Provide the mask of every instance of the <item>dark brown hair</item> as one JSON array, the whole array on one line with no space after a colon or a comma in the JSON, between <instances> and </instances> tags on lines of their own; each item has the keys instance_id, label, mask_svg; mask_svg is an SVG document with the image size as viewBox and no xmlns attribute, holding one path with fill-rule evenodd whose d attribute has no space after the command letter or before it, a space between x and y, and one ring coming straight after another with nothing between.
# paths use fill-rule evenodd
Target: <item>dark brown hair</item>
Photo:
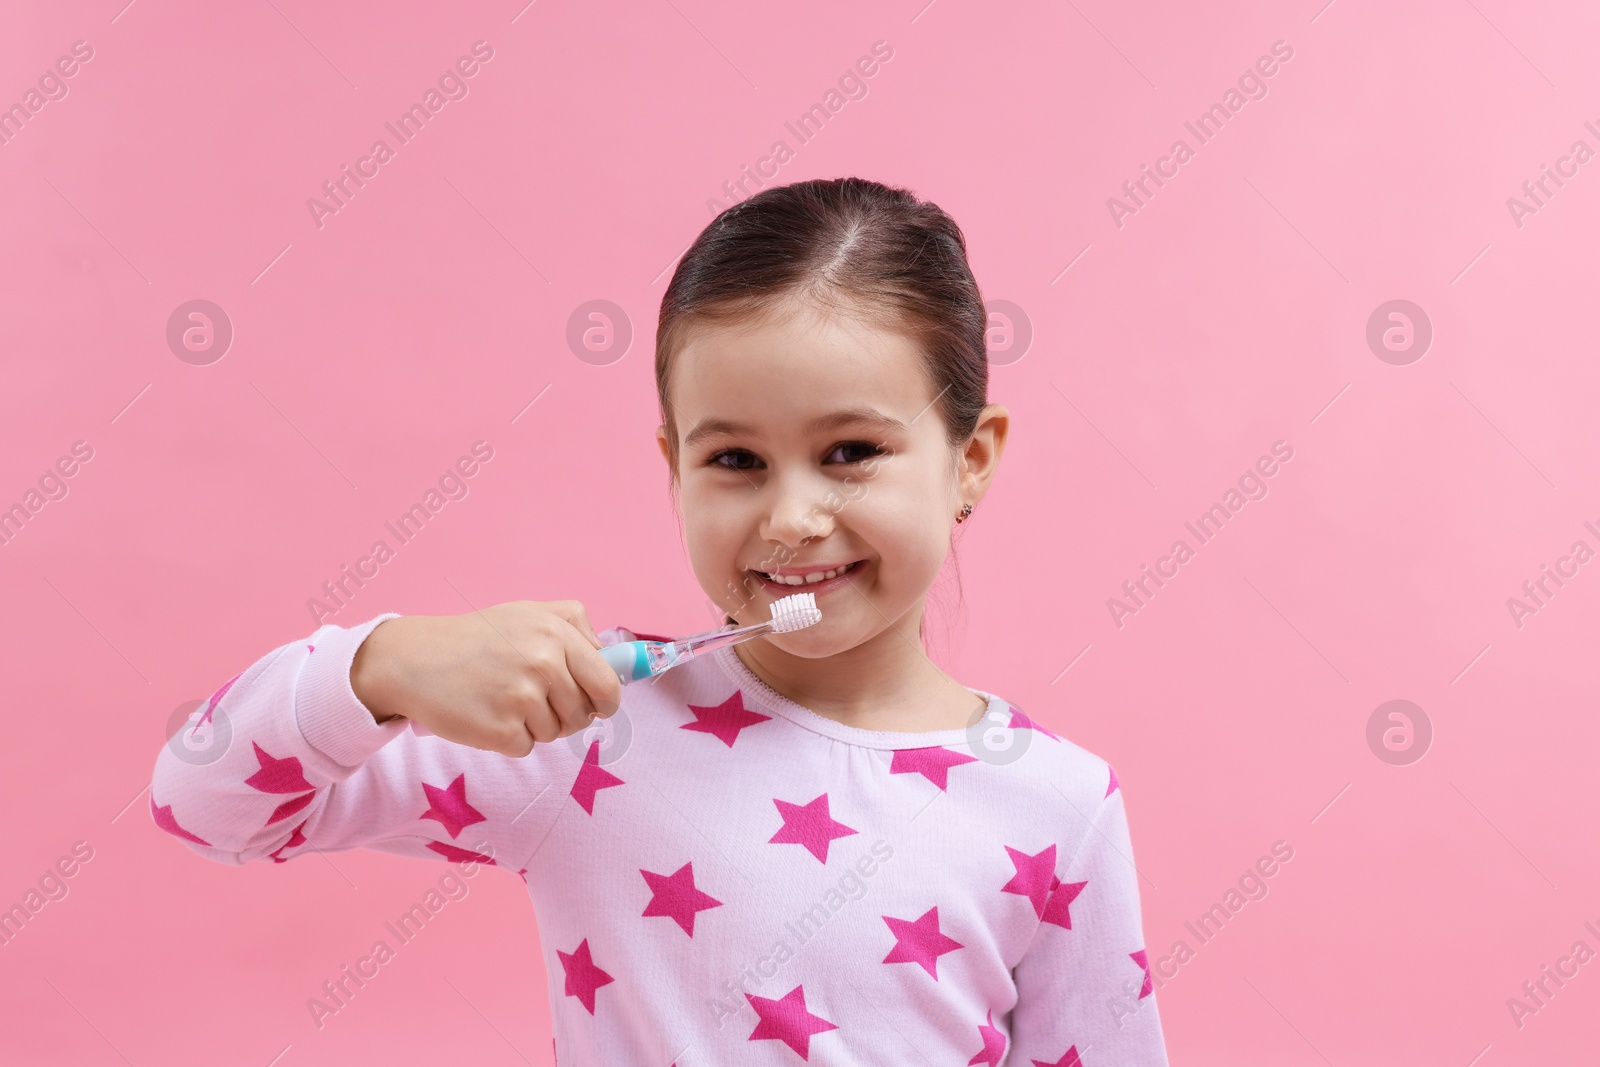
<instances>
[{"instance_id":1,"label":"dark brown hair","mask_svg":"<svg viewBox=\"0 0 1600 1067\"><path fill-rule=\"evenodd\" d=\"M657 331L655 368L662 419L668 431L674 480L678 463L678 436L669 394L671 359L692 323L752 319L796 298L882 323L919 341L950 444L957 447L971 435L987 398L986 311L966 257L965 239L956 223L934 203L919 200L910 191L852 177L810 180L768 188L721 212L697 237L677 266L662 300Z\"/></svg>"}]
</instances>

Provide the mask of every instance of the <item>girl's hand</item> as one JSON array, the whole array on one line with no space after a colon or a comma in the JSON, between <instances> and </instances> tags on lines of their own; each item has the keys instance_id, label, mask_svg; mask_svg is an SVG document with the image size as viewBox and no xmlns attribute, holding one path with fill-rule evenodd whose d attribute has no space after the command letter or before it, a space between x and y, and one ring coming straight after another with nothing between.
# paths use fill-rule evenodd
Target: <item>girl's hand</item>
<instances>
[{"instance_id":1,"label":"girl's hand","mask_svg":"<svg viewBox=\"0 0 1600 1067\"><path fill-rule=\"evenodd\" d=\"M550 602L516 601L457 616L402 616L382 622L367 635L353 658L350 679L355 694L380 723L403 715L447 740L516 757L526 756L536 743L545 743L582 731L594 715L608 717L620 707L621 683L599 652L600 644L581 602L570 600Z\"/></svg>"}]
</instances>

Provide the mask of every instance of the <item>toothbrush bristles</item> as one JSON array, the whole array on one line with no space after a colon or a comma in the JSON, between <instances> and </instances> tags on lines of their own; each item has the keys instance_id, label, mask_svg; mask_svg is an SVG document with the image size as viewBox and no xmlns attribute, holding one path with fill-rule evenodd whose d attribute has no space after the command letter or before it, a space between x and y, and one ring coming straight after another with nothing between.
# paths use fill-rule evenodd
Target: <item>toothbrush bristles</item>
<instances>
[{"instance_id":1,"label":"toothbrush bristles","mask_svg":"<svg viewBox=\"0 0 1600 1067\"><path fill-rule=\"evenodd\" d=\"M821 612L815 603L815 594L807 592L790 595L772 603L772 633L786 633L811 626L821 621Z\"/></svg>"}]
</instances>

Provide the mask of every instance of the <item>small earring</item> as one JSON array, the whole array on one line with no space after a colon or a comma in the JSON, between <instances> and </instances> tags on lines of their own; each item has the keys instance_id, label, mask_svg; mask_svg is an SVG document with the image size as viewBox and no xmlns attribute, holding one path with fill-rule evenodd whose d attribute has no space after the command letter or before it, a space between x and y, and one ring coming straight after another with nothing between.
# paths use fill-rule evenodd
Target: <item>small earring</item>
<instances>
[{"instance_id":1,"label":"small earring","mask_svg":"<svg viewBox=\"0 0 1600 1067\"><path fill-rule=\"evenodd\" d=\"M956 523L964 523L971 514L973 510L972 504L963 504L963 508L956 518Z\"/></svg>"}]
</instances>

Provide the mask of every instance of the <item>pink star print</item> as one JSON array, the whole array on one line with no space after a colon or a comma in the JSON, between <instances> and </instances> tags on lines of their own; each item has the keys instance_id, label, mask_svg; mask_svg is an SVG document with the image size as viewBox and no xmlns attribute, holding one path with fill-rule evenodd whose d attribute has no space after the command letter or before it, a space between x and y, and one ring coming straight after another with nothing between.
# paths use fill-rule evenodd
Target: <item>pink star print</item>
<instances>
[{"instance_id":1,"label":"pink star print","mask_svg":"<svg viewBox=\"0 0 1600 1067\"><path fill-rule=\"evenodd\" d=\"M1087 885L1087 881L1076 883L1064 883L1053 876L1050 895L1043 913L1040 917L1042 922L1057 925L1066 929L1071 929L1070 905Z\"/></svg>"},{"instance_id":2,"label":"pink star print","mask_svg":"<svg viewBox=\"0 0 1600 1067\"><path fill-rule=\"evenodd\" d=\"M1105 795L1108 796L1118 788L1119 783L1113 767L1108 764L1107 767L1109 774L1109 779Z\"/></svg>"},{"instance_id":3,"label":"pink star print","mask_svg":"<svg viewBox=\"0 0 1600 1067\"><path fill-rule=\"evenodd\" d=\"M238 679L242 676L242 671L223 684L208 700L206 710L198 721L197 725L206 723L211 721L213 711L223 697Z\"/></svg>"},{"instance_id":4,"label":"pink star print","mask_svg":"<svg viewBox=\"0 0 1600 1067\"><path fill-rule=\"evenodd\" d=\"M592 816L595 795L601 789L625 784L624 780L610 773L599 765L599 749L600 743L597 739L591 743L580 771L569 794Z\"/></svg>"},{"instance_id":5,"label":"pink star print","mask_svg":"<svg viewBox=\"0 0 1600 1067\"><path fill-rule=\"evenodd\" d=\"M463 827L487 820L484 816L469 804L466 798L465 772L459 775L444 789L422 782L421 787L431 806L418 819L433 819L441 823L452 838L456 838Z\"/></svg>"},{"instance_id":6,"label":"pink star print","mask_svg":"<svg viewBox=\"0 0 1600 1067\"><path fill-rule=\"evenodd\" d=\"M169 833L181 838L209 847L210 843L182 828L177 822L172 813L171 805L158 807L151 796L151 807L153 819L158 826Z\"/></svg>"},{"instance_id":7,"label":"pink star print","mask_svg":"<svg viewBox=\"0 0 1600 1067\"><path fill-rule=\"evenodd\" d=\"M302 833L305 823L303 823L293 829L290 839L278 849L270 854L275 863L288 862L281 854L288 849L297 847L302 844L306 843L307 839Z\"/></svg>"},{"instance_id":8,"label":"pink star print","mask_svg":"<svg viewBox=\"0 0 1600 1067\"><path fill-rule=\"evenodd\" d=\"M1028 897L1039 917L1043 917L1054 877L1055 857L1055 847L1053 843L1037 855L1029 855L1009 846L1005 848L1015 868L1015 874L1002 888L1002 892L1014 893Z\"/></svg>"},{"instance_id":9,"label":"pink star print","mask_svg":"<svg viewBox=\"0 0 1600 1067\"><path fill-rule=\"evenodd\" d=\"M805 805L798 805L774 798L775 803L785 823L769 841L769 843L800 843L818 859L825 864L831 839L857 834L856 830L832 819L829 813L828 795L824 793Z\"/></svg>"},{"instance_id":10,"label":"pink star print","mask_svg":"<svg viewBox=\"0 0 1600 1067\"><path fill-rule=\"evenodd\" d=\"M914 962L920 965L937 981L936 965L938 956L964 946L939 931L937 907L932 907L914 922L887 916L881 916L898 940L882 963Z\"/></svg>"},{"instance_id":11,"label":"pink star print","mask_svg":"<svg viewBox=\"0 0 1600 1067\"><path fill-rule=\"evenodd\" d=\"M728 698L719 704L711 706L688 705L696 717L696 722L682 724L681 729L713 735L732 748L741 730L763 721L769 721L770 717L747 710L743 706L742 691L736 689Z\"/></svg>"},{"instance_id":12,"label":"pink star print","mask_svg":"<svg viewBox=\"0 0 1600 1067\"><path fill-rule=\"evenodd\" d=\"M809 1040L812 1035L837 1029L836 1025L810 1012L806 1007L802 985L798 985L781 999L771 999L745 994L760 1020L747 1040L781 1040L805 1060L809 1059Z\"/></svg>"},{"instance_id":13,"label":"pink star print","mask_svg":"<svg viewBox=\"0 0 1600 1067\"><path fill-rule=\"evenodd\" d=\"M269 825L293 815L311 802L315 798L315 793L307 793L298 797L292 798L277 807L264 825Z\"/></svg>"},{"instance_id":14,"label":"pink star print","mask_svg":"<svg viewBox=\"0 0 1600 1067\"><path fill-rule=\"evenodd\" d=\"M1060 737L1048 729L1033 720L1019 709L1012 707L1013 715L1007 727L1014 729L1022 728L1031 729L1060 742Z\"/></svg>"},{"instance_id":15,"label":"pink star print","mask_svg":"<svg viewBox=\"0 0 1600 1067\"><path fill-rule=\"evenodd\" d=\"M694 884L692 863L687 862L671 875L663 875L641 869L640 872L654 894L642 916L666 916L671 918L692 938L696 912L720 906L722 902L699 890Z\"/></svg>"},{"instance_id":16,"label":"pink star print","mask_svg":"<svg viewBox=\"0 0 1600 1067\"><path fill-rule=\"evenodd\" d=\"M1034 1067L1083 1067L1081 1059L1074 1045L1069 1048L1058 1061L1051 1063L1038 1060L1032 1060Z\"/></svg>"},{"instance_id":17,"label":"pink star print","mask_svg":"<svg viewBox=\"0 0 1600 1067\"><path fill-rule=\"evenodd\" d=\"M1146 950L1141 949L1130 954L1130 958L1144 971L1144 981L1137 999L1142 999L1153 992L1153 982L1148 962Z\"/></svg>"},{"instance_id":18,"label":"pink star print","mask_svg":"<svg viewBox=\"0 0 1600 1067\"><path fill-rule=\"evenodd\" d=\"M948 773L951 767L978 761L976 757L955 752L935 745L927 748L894 750L889 773L920 773L941 790L946 790Z\"/></svg>"},{"instance_id":19,"label":"pink star print","mask_svg":"<svg viewBox=\"0 0 1600 1067\"><path fill-rule=\"evenodd\" d=\"M992 1009L988 1012L986 1024L978 1025L979 1033L984 1042L982 1050L968 1061L968 1066L983 1063L993 1067L998 1067L1006 1048L1006 1036L992 1025Z\"/></svg>"},{"instance_id":20,"label":"pink star print","mask_svg":"<svg viewBox=\"0 0 1600 1067\"><path fill-rule=\"evenodd\" d=\"M246 784L260 791L268 793L292 793L312 790L313 786L304 778L300 762L297 757L273 758L259 744L252 742L260 770L246 779Z\"/></svg>"},{"instance_id":21,"label":"pink star print","mask_svg":"<svg viewBox=\"0 0 1600 1067\"><path fill-rule=\"evenodd\" d=\"M570 996L576 996L592 1016L595 1011L595 994L597 989L614 981L613 977L595 965L591 957L586 937L572 954L556 951L565 972L564 994Z\"/></svg>"}]
</instances>

